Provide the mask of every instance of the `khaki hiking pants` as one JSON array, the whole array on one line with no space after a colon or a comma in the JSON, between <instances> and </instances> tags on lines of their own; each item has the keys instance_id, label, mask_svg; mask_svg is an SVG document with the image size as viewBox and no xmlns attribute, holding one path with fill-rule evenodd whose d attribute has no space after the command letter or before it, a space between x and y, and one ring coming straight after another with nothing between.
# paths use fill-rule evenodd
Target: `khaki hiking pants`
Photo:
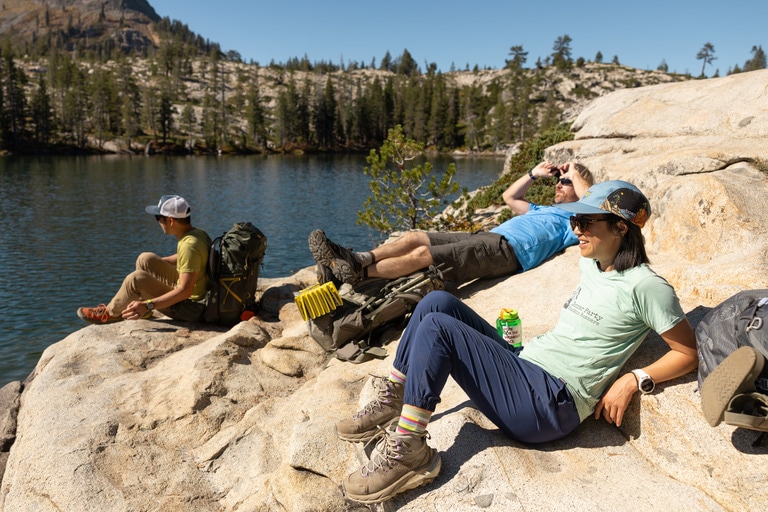
<instances>
[{"instance_id":1,"label":"khaki hiking pants","mask_svg":"<svg viewBox=\"0 0 768 512\"><path fill-rule=\"evenodd\" d=\"M112 316L118 316L125 310L129 303L135 300L147 300L158 297L172 290L177 284L179 276L175 266L166 262L156 254L149 252L144 252L139 255L136 261L136 270L126 276L120 288L107 306L108 313ZM204 304L186 300L167 308L159 309L162 313L174 319L190 321L197 321L201 319L204 309Z\"/></svg>"}]
</instances>

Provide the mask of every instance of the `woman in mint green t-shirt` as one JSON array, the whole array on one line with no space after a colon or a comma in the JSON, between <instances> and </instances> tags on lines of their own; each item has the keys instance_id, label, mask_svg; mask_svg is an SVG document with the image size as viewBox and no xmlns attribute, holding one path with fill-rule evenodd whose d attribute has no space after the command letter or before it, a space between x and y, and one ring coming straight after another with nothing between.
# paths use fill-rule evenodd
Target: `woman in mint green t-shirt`
<instances>
[{"instance_id":1,"label":"woman in mint green t-shirt","mask_svg":"<svg viewBox=\"0 0 768 512\"><path fill-rule=\"evenodd\" d=\"M339 438L355 442L371 439L380 431L384 434L366 466L346 478L343 483L348 498L367 503L382 501L435 478L441 467L440 455L426 444L426 427L449 375L454 378L477 407L504 432L518 441L534 443L560 439L575 429L590 414L620 426L629 403L636 392L650 393L656 383L676 378L697 368L696 339L672 287L649 268L641 230L651 212L648 200L635 186L623 181L609 181L592 186L578 202L559 206L576 214L570 220L579 241L581 282L562 310L556 328L530 341L524 348L510 349L492 326L454 296L444 292L431 292L419 303L401 339L390 376L376 381L378 396L355 415L336 424ZM651 329L659 333L672 349L649 366L621 374L622 367Z\"/></svg>"}]
</instances>

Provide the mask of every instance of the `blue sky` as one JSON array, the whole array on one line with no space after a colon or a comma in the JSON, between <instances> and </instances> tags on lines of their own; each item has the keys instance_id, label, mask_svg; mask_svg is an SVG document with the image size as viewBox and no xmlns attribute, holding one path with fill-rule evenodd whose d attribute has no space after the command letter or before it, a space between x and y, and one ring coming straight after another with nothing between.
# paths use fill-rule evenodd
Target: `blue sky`
<instances>
[{"instance_id":1,"label":"blue sky","mask_svg":"<svg viewBox=\"0 0 768 512\"><path fill-rule=\"evenodd\" d=\"M706 42L714 44L716 60L704 70L711 77L718 69L722 77L736 64L742 66L751 56L752 46L759 45L768 52L768 0L646 0L642 2L628 2L621 0L544 1L494 0L390 0L382 2L328 0L219 0L215 2L200 0L148 0L160 16L178 20L203 37L221 44L223 50L236 50L247 63L252 60L264 65L306 55L311 62L323 60L336 63L354 61L370 64L374 57L378 64L388 50L394 59L406 48L424 71L426 62L435 62L443 72L449 71L453 63L458 70L473 66L502 68L512 46L521 44L528 53L527 67L551 54L555 39L566 34L571 38L572 57L593 60L599 50L607 63L617 56L622 64L643 69L656 69L663 60L671 72L699 74L703 64L696 56Z\"/></svg>"}]
</instances>

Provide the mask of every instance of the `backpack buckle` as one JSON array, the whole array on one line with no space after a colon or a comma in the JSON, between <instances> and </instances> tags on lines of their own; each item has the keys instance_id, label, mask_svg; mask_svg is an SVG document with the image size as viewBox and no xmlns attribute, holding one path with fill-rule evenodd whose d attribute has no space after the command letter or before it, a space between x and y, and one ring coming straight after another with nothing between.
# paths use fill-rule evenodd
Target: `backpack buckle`
<instances>
[{"instance_id":1,"label":"backpack buckle","mask_svg":"<svg viewBox=\"0 0 768 512\"><path fill-rule=\"evenodd\" d=\"M763 325L763 321L761 317L755 316L748 324L745 329L746 332L750 332L752 330L757 330L761 329Z\"/></svg>"}]
</instances>

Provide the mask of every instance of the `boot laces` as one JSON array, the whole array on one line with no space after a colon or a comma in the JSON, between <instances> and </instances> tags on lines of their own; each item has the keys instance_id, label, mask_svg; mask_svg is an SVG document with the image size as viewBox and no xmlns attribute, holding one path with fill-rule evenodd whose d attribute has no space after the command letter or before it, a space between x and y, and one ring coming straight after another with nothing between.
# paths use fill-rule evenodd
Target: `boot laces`
<instances>
[{"instance_id":1,"label":"boot laces","mask_svg":"<svg viewBox=\"0 0 768 512\"><path fill-rule=\"evenodd\" d=\"M352 418L357 419L371 413L387 404L393 403L387 398L392 395L391 390L391 384L388 377L371 376L374 380L373 386L377 391L377 397L363 407L364 408L356 413Z\"/></svg>"},{"instance_id":2,"label":"boot laces","mask_svg":"<svg viewBox=\"0 0 768 512\"><path fill-rule=\"evenodd\" d=\"M361 474L365 477L373 474L378 471L387 472L396 465L396 461L402 458L402 454L400 452L402 448L402 441L399 439L393 439L389 432L383 431L382 438L380 438L376 446L373 458L361 468Z\"/></svg>"},{"instance_id":3,"label":"boot laces","mask_svg":"<svg viewBox=\"0 0 768 512\"><path fill-rule=\"evenodd\" d=\"M409 447L403 445L402 438L396 438L392 435L396 432L379 426L380 430L373 439L378 439L373 456L361 469L361 474L365 477L375 474L377 471L386 472L397 466L399 460L403 459L403 451ZM418 434L417 437L431 438L426 430L423 434ZM372 439L369 443L374 441Z\"/></svg>"}]
</instances>

